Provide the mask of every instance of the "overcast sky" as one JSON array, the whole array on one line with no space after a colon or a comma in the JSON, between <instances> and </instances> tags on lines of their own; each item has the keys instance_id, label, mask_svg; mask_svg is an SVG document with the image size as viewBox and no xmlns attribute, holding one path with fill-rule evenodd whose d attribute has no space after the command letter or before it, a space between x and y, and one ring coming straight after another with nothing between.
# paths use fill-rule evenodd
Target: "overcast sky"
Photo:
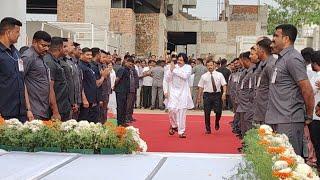
<instances>
[{"instance_id":1,"label":"overcast sky","mask_svg":"<svg viewBox=\"0 0 320 180\"><path fill-rule=\"evenodd\" d=\"M200 18L207 20L217 20L217 1L219 0L197 0L197 8L195 9L189 9L189 13ZM266 4L272 5L276 4L272 1L274 0L229 0L230 4L252 5L256 5L260 2L261 5ZM224 2L224 0L220 0L220 2Z\"/></svg>"}]
</instances>

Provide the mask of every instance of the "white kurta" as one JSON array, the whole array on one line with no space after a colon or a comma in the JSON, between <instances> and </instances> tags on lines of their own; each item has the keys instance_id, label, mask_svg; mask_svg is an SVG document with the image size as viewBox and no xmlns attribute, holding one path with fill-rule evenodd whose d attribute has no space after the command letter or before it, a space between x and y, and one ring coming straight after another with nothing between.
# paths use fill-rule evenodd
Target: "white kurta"
<instances>
[{"instance_id":1,"label":"white kurta","mask_svg":"<svg viewBox=\"0 0 320 180\"><path fill-rule=\"evenodd\" d=\"M192 69L190 65L185 65L182 67L176 65L174 70L170 72L170 69L166 71L165 80L166 81L168 85L168 89L164 88L165 93L168 93L169 95L167 106L168 109L192 109L194 106L191 95L189 83L189 79L191 75Z\"/></svg>"},{"instance_id":2,"label":"white kurta","mask_svg":"<svg viewBox=\"0 0 320 180\"><path fill-rule=\"evenodd\" d=\"M108 109L110 109L111 110L113 115L116 116L117 112L116 114L116 109L117 105L116 102L116 98L115 91L112 91L112 94L109 95ZM114 87L114 86L116 78L116 74L114 70L112 70L110 74L111 86L113 89Z\"/></svg>"},{"instance_id":3,"label":"white kurta","mask_svg":"<svg viewBox=\"0 0 320 180\"><path fill-rule=\"evenodd\" d=\"M190 79L192 69L190 65L184 65L182 68L176 65L174 70L170 72L170 64L165 69L165 75L163 85L164 93L167 93L169 97L165 101L166 107L169 111L169 115L170 123L171 127L178 128L178 134L182 135L185 131L186 123L185 124L186 118L186 113L187 109L193 108L194 106L191 95L189 84L189 77Z\"/></svg>"}]
</instances>

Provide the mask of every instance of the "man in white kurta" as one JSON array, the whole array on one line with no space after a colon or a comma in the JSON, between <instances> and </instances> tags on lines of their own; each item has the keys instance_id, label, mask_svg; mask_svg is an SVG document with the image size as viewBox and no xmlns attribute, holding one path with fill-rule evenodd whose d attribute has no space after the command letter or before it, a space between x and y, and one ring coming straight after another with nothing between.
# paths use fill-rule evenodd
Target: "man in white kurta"
<instances>
[{"instance_id":1,"label":"man in white kurta","mask_svg":"<svg viewBox=\"0 0 320 180\"><path fill-rule=\"evenodd\" d=\"M186 138L185 132L186 126L186 113L187 109L192 109L194 106L191 95L189 84L189 79L191 75L192 69L190 65L185 64L186 60L186 57L178 56L178 62L175 66L172 61L169 69L165 71L164 83L163 88L164 86L164 93L168 102L165 102L166 106L169 111L169 117L171 126L169 132L172 136L177 129L180 138Z\"/></svg>"}]
</instances>

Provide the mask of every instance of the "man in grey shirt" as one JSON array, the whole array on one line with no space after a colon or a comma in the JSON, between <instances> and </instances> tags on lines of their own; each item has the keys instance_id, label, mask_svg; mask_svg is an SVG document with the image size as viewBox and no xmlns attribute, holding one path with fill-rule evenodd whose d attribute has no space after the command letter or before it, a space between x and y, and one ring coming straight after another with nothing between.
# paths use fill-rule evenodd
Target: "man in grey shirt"
<instances>
[{"instance_id":1,"label":"man in grey shirt","mask_svg":"<svg viewBox=\"0 0 320 180\"><path fill-rule=\"evenodd\" d=\"M269 87L270 78L269 75L275 62L275 60L271 53L271 41L268 37L264 39L257 42L257 51L258 57L261 61L258 68L260 72L257 76L256 86L256 90L254 102L255 114L254 112L253 121L257 124L264 124L265 122L265 117L268 105L268 101Z\"/></svg>"},{"instance_id":2,"label":"man in grey shirt","mask_svg":"<svg viewBox=\"0 0 320 180\"><path fill-rule=\"evenodd\" d=\"M164 62L160 60L156 62L156 66L151 69L151 77L153 78L152 87L152 99L151 104L152 102L151 109L157 108L156 107L156 97L158 97L158 99L159 109L163 110L164 109L163 102L163 95L164 97L163 90L163 83L164 73L164 69L161 65L162 62Z\"/></svg>"},{"instance_id":3,"label":"man in grey shirt","mask_svg":"<svg viewBox=\"0 0 320 180\"><path fill-rule=\"evenodd\" d=\"M294 49L294 44L297 34L297 30L295 26L288 24L276 26L276 28L271 45L273 54L278 54L278 59L277 59L270 75L271 77L271 82L269 88L269 102L266 114L266 123L271 125L273 129L279 133L283 133L287 135L297 155L302 155L304 129L304 125L310 123L312 119L314 104L314 97L312 88L307 76L306 68L304 60L300 53Z\"/></svg>"},{"instance_id":4,"label":"man in grey shirt","mask_svg":"<svg viewBox=\"0 0 320 180\"><path fill-rule=\"evenodd\" d=\"M73 42L75 49L72 55L71 54L73 65L75 70L73 74L73 76L75 87L75 103L77 104L78 110L79 111L73 111L72 115L72 119L74 119L78 120L78 118L80 111L80 106L82 102L82 90L83 90L82 86L82 82L83 76L82 71L79 66L80 58L82 52L81 51L80 44L75 42ZM71 65L71 63L69 60L68 63L69 61ZM74 106L73 108L75 109Z\"/></svg>"},{"instance_id":5,"label":"man in grey shirt","mask_svg":"<svg viewBox=\"0 0 320 180\"><path fill-rule=\"evenodd\" d=\"M53 85L50 81L50 70L44 62L43 57L47 52L49 48L51 40L51 36L47 32L41 31L37 31L34 35L32 45L28 50L26 50L22 56L23 64L24 64L25 80L26 85L29 95L29 99L31 107L31 111L33 114L35 119L49 119L50 115L49 106L50 106L53 114L52 117L54 119L61 119L57 106L54 92Z\"/></svg>"},{"instance_id":6,"label":"man in grey shirt","mask_svg":"<svg viewBox=\"0 0 320 180\"><path fill-rule=\"evenodd\" d=\"M199 89L198 85L202 75L206 73L207 71L206 65L205 67L202 58L198 58L196 61L196 65L192 70L192 74L194 74L194 78L192 90L192 98L194 102L194 104L197 104L197 97ZM203 101L201 97L201 100L199 104L199 107L195 107L196 110L198 108L203 109ZM212 57L211 60L213 60Z\"/></svg>"},{"instance_id":7,"label":"man in grey shirt","mask_svg":"<svg viewBox=\"0 0 320 180\"><path fill-rule=\"evenodd\" d=\"M61 116L61 121L66 121L70 119L71 103L69 97L69 91L67 81L64 70L61 66L60 63L60 58L64 56L63 49L63 42L62 38L58 37L53 37L51 41L51 43L49 51L43 58L46 64L50 69L50 72L51 82L53 82L54 90L56 97L57 104L59 112Z\"/></svg>"},{"instance_id":8,"label":"man in grey shirt","mask_svg":"<svg viewBox=\"0 0 320 180\"><path fill-rule=\"evenodd\" d=\"M247 52L241 53L239 57L245 69L242 74L242 76L239 82L238 87L238 104L236 112L238 112L240 117L240 126L241 136L243 137L248 130L252 128L252 120L253 112L252 110L254 94L254 88L253 73L254 69L256 66L255 64L251 62L250 56L250 52L249 51Z\"/></svg>"}]
</instances>

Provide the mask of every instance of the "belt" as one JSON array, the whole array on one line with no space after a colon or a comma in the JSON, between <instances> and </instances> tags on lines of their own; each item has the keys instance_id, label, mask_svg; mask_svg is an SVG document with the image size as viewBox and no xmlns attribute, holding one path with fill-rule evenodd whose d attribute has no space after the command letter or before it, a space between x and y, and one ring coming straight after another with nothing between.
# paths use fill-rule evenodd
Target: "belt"
<instances>
[{"instance_id":1,"label":"belt","mask_svg":"<svg viewBox=\"0 0 320 180\"><path fill-rule=\"evenodd\" d=\"M203 92L209 94L215 94L220 93L222 92Z\"/></svg>"}]
</instances>

